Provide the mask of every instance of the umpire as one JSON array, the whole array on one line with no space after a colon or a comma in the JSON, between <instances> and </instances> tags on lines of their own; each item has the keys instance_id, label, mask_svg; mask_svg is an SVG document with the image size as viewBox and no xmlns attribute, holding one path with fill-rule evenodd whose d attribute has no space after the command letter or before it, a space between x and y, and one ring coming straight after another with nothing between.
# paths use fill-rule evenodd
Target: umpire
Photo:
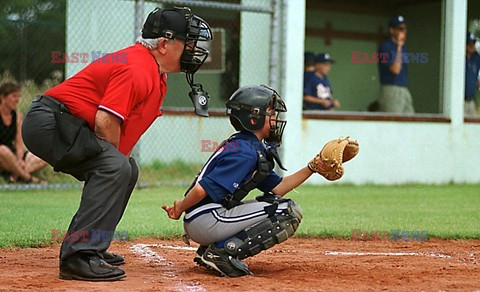
<instances>
[{"instance_id":1,"label":"umpire","mask_svg":"<svg viewBox=\"0 0 480 292\"><path fill-rule=\"evenodd\" d=\"M160 108L167 90L166 73L181 71L193 75L203 63L209 52L196 46L198 41L211 40L211 30L207 23L199 17L192 14L188 8L161 9L156 8L147 18L136 44L103 57L54 88L35 98L24 120L22 131L25 144L30 151L52 165L56 171L67 173L84 182L80 206L71 222L60 251L60 279L95 281L113 281L126 277L125 273L118 265L124 263L123 257L107 252L117 225L121 219L138 178L138 168L133 158L128 156L140 137L161 113ZM110 238L98 235L112 234Z\"/></svg>"}]
</instances>

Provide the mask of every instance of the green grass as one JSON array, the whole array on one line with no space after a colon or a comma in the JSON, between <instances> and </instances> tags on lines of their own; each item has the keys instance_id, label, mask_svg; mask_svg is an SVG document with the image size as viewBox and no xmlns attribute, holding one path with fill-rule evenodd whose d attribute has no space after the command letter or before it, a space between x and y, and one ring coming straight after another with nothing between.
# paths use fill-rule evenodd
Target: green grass
<instances>
[{"instance_id":1,"label":"green grass","mask_svg":"<svg viewBox=\"0 0 480 292\"><path fill-rule=\"evenodd\" d=\"M139 182L144 184L167 183L171 184L186 183L190 184L195 176L199 171L202 168L203 164L197 164L187 163L180 160L176 160L169 163L166 163L158 161L154 161L148 165L144 165L140 166L140 173Z\"/></svg>"},{"instance_id":2,"label":"green grass","mask_svg":"<svg viewBox=\"0 0 480 292\"><path fill-rule=\"evenodd\" d=\"M457 239L464 238L480 238L480 185L443 185L439 186L411 185L409 186L344 186L324 187L320 188L311 186L304 187L294 196L301 205L305 214L305 218L299 231L299 235L316 235L324 237L350 237L352 229L387 231L394 229L400 229L408 231L419 230L428 230L428 235L432 237Z\"/></svg>"},{"instance_id":3,"label":"green grass","mask_svg":"<svg viewBox=\"0 0 480 292\"><path fill-rule=\"evenodd\" d=\"M302 206L304 218L296 235L309 236L350 238L352 229L388 231L392 229L413 230L428 230L429 237L460 239L480 239L480 185L450 185L432 186L420 185L398 186L358 186L336 185L334 186L304 186L297 189L297 193L291 192L289 197L293 198ZM51 229L66 230L70 221L78 206L80 199L80 190L72 190L4 191L0 192L0 247L20 246L18 247L37 246L51 243ZM125 214L117 230L126 230L130 239L141 237L167 238L180 236L182 232L182 221L170 221L160 207L164 204L171 204L173 200L183 195L185 187L162 187L151 189L139 189L135 190Z\"/></svg>"},{"instance_id":4,"label":"green grass","mask_svg":"<svg viewBox=\"0 0 480 292\"><path fill-rule=\"evenodd\" d=\"M176 160L169 163L163 163L158 161L154 161L150 164L146 165L140 165L140 174L138 184L141 185L151 185L166 184L175 185L190 183L201 168L203 164L197 164L187 163L180 160ZM52 167L50 166L38 171L35 175L51 184L80 184L73 176L58 172L54 172ZM0 176L0 189L2 184L7 184L3 177Z\"/></svg>"}]
</instances>

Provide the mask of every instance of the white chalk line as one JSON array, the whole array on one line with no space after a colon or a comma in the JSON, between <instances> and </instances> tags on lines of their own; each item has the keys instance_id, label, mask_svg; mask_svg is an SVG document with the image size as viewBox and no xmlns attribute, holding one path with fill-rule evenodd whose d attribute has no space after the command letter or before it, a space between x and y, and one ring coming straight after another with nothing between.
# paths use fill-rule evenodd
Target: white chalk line
<instances>
[{"instance_id":1,"label":"white chalk line","mask_svg":"<svg viewBox=\"0 0 480 292\"><path fill-rule=\"evenodd\" d=\"M430 253L420 252L361 252L339 251L325 251L324 254L327 255L338 255L338 256L342 255L365 256L419 256L439 258L451 258L451 256L439 253L435 253L431 252ZM147 246L167 249L182 250L186 250L193 251L197 249L193 247L188 247L175 245L155 244L148 244Z\"/></svg>"},{"instance_id":2,"label":"white chalk line","mask_svg":"<svg viewBox=\"0 0 480 292\"><path fill-rule=\"evenodd\" d=\"M171 267L175 264L173 262L167 261L168 260L154 251L149 247L157 247L175 249L182 249L187 250L185 247L177 246L170 246L159 244L135 244L130 247L130 249L133 253L138 255L146 260L147 262L152 263L158 266L167 267ZM171 268L168 270L163 272L163 276L171 280L177 281L176 286L178 291L199 292L203 292L207 290L201 286L194 284L187 284L181 283L175 270ZM188 250L196 250L195 248L188 248Z\"/></svg>"},{"instance_id":3,"label":"white chalk line","mask_svg":"<svg viewBox=\"0 0 480 292\"><path fill-rule=\"evenodd\" d=\"M194 247L189 247L174 245L155 244L147 244L147 246L151 247L155 247L167 249L182 250L195 251L198 249Z\"/></svg>"},{"instance_id":4,"label":"white chalk line","mask_svg":"<svg viewBox=\"0 0 480 292\"><path fill-rule=\"evenodd\" d=\"M342 256L340 255L353 256L421 256L425 257L444 258L451 258L451 256L439 253L435 253L413 252L358 252L338 251L324 251L325 255Z\"/></svg>"}]
</instances>

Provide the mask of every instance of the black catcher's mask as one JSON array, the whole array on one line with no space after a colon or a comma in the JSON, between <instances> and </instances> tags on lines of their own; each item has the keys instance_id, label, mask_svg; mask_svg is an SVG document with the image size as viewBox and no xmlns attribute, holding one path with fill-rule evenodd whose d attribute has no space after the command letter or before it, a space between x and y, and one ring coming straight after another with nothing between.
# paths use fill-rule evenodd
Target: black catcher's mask
<instances>
[{"instance_id":1,"label":"black catcher's mask","mask_svg":"<svg viewBox=\"0 0 480 292\"><path fill-rule=\"evenodd\" d=\"M284 129L286 124L285 120L280 119L280 113L287 111L286 105L277 92L273 89L265 85L259 86L246 86L241 88L234 92L230 98L226 103L227 110L226 112L231 118L232 123L236 130L246 130L251 132L255 132L262 129L266 120L266 116L270 116L270 132L269 137L265 139L265 142L274 143L278 146L280 146Z\"/></svg>"}]
</instances>

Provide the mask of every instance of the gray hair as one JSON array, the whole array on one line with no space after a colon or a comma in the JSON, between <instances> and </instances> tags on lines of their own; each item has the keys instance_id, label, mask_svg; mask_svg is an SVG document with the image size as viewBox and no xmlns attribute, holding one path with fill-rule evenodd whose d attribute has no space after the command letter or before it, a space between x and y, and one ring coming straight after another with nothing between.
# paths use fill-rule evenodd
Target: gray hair
<instances>
[{"instance_id":1,"label":"gray hair","mask_svg":"<svg viewBox=\"0 0 480 292\"><path fill-rule=\"evenodd\" d=\"M141 36L140 36L136 39L136 43L140 43L141 44L148 49L153 50L151 49L156 49L158 42L163 39L167 39L168 41L172 42L175 40L162 37L151 39L146 39Z\"/></svg>"}]
</instances>

